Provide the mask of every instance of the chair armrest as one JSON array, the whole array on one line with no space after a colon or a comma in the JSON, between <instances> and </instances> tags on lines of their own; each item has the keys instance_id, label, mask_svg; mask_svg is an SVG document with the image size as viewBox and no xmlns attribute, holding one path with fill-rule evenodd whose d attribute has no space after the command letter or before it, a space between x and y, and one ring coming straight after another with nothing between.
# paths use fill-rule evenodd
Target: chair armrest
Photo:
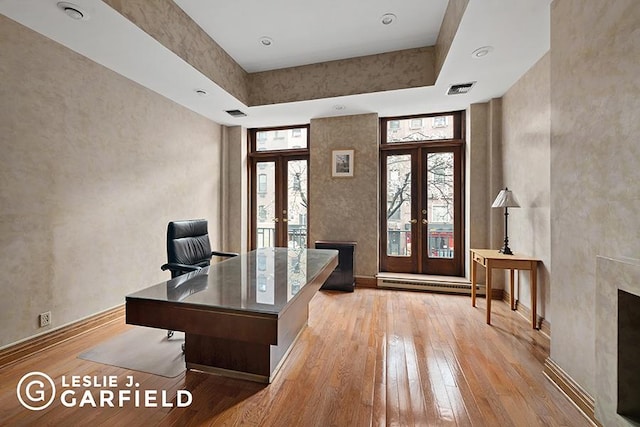
<instances>
[{"instance_id":1,"label":"chair armrest","mask_svg":"<svg viewBox=\"0 0 640 427\"><path fill-rule=\"evenodd\" d=\"M168 270L175 271L173 270L184 271L196 271L201 269L201 267L176 263L168 263L161 266L161 270L165 271Z\"/></svg>"},{"instance_id":2,"label":"chair armrest","mask_svg":"<svg viewBox=\"0 0 640 427\"><path fill-rule=\"evenodd\" d=\"M230 257L234 257L240 255L237 253L231 252L213 251L212 252L212 256Z\"/></svg>"}]
</instances>

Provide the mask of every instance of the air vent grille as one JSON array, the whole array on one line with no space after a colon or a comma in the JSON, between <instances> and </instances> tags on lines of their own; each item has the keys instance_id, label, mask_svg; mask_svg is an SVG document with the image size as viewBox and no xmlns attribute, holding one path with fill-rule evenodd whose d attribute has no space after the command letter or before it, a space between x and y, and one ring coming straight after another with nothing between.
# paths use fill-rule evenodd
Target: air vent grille
<instances>
[{"instance_id":1,"label":"air vent grille","mask_svg":"<svg viewBox=\"0 0 640 427\"><path fill-rule=\"evenodd\" d=\"M471 82L469 83L458 84L452 85L450 86L447 92L448 95L463 94L468 93L472 88L475 84L477 82Z\"/></svg>"},{"instance_id":2,"label":"air vent grille","mask_svg":"<svg viewBox=\"0 0 640 427\"><path fill-rule=\"evenodd\" d=\"M233 117L246 117L247 115L247 114L241 111L236 109L237 110L226 110L227 113Z\"/></svg>"}]
</instances>

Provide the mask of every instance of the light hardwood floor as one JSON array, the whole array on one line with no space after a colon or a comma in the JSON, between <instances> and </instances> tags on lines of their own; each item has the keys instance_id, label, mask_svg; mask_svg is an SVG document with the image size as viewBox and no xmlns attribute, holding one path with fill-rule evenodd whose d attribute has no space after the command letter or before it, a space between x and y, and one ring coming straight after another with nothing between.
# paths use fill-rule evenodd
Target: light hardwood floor
<instances>
[{"instance_id":1,"label":"light hardwood floor","mask_svg":"<svg viewBox=\"0 0 640 427\"><path fill-rule=\"evenodd\" d=\"M589 426L589 421L542 375L543 363L549 352L549 340L538 331L531 330L527 319L508 309L507 303L493 301L492 327L485 324L485 299L478 299L478 307L472 309L470 297L416 292L380 290L361 288L352 293L320 292L311 300L309 322L275 380L268 386L196 372L188 372L175 378L165 378L77 359L79 353L129 328L122 319L0 369L0 425L107 425L142 426L169 425L354 426L384 425L439 426ZM173 399L178 389L188 389L193 395L192 405L182 408L136 408L130 405L120 408L67 408L57 400L44 411L34 412L23 408L16 397L16 386L22 375L32 371L42 371L53 377L59 389L62 376L80 375L100 376L117 375L119 384L124 384L128 375L133 375L142 389L166 390Z\"/></svg>"}]
</instances>

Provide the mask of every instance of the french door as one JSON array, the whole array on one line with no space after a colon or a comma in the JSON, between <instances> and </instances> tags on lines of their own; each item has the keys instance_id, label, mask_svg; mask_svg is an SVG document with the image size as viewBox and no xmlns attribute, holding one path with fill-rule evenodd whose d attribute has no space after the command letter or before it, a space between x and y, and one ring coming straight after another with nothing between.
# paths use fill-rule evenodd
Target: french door
<instances>
[{"instance_id":1,"label":"french door","mask_svg":"<svg viewBox=\"0 0 640 427\"><path fill-rule=\"evenodd\" d=\"M274 155L255 158L251 161L252 173L252 211L251 220L252 224L251 243L252 249L271 247L280 247L303 248L307 247L308 167L308 155Z\"/></svg>"},{"instance_id":2,"label":"french door","mask_svg":"<svg viewBox=\"0 0 640 427\"><path fill-rule=\"evenodd\" d=\"M381 152L382 169L381 196L381 252L380 261L381 271L459 276L464 274L463 241L463 157L462 144L414 144L406 148L389 147Z\"/></svg>"}]
</instances>

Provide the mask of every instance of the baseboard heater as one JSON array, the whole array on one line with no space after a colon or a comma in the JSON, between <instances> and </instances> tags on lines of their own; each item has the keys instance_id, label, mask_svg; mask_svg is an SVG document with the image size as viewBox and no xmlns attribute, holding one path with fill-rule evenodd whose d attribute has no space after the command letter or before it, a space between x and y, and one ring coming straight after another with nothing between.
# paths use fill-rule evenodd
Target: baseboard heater
<instances>
[{"instance_id":1,"label":"baseboard heater","mask_svg":"<svg viewBox=\"0 0 640 427\"><path fill-rule=\"evenodd\" d=\"M377 280L377 288L391 288L417 290L429 291L433 292L452 293L470 295L471 293L471 285L458 283L421 280L395 279L385 278L378 277ZM477 294L481 295L485 295L485 287L482 285L477 285Z\"/></svg>"}]
</instances>

